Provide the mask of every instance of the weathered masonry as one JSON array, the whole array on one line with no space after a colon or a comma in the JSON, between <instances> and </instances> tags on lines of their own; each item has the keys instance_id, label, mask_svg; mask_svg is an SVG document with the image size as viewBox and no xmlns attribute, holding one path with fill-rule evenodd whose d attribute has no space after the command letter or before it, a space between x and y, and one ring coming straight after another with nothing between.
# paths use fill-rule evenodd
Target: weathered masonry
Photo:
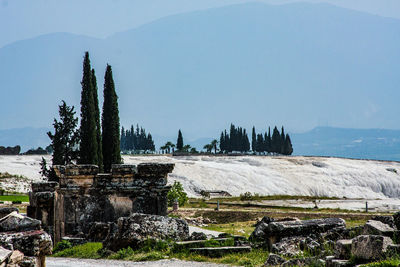
<instances>
[{"instance_id":1,"label":"weathered masonry","mask_svg":"<svg viewBox=\"0 0 400 267\"><path fill-rule=\"evenodd\" d=\"M131 213L141 213L167 216L167 193L170 188L167 184L167 176L174 168L174 164L160 164L146 163L137 165L113 165L111 173L98 173L97 165L78 165L54 166L54 170L59 182L51 182L33 183L30 195L30 205L27 210L28 216L42 221L43 229L51 234L55 242L60 241L63 236L86 235L94 222L113 222L120 217L127 216Z\"/></svg>"}]
</instances>

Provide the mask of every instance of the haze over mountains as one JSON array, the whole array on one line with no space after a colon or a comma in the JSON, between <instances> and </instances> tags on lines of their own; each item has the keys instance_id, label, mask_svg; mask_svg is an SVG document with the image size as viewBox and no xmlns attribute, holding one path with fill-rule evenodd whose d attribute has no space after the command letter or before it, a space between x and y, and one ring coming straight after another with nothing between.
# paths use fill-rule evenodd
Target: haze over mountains
<instances>
[{"instance_id":1,"label":"haze over mountains","mask_svg":"<svg viewBox=\"0 0 400 267\"><path fill-rule=\"evenodd\" d=\"M291 132L307 131L320 123L348 128L399 128L400 122L398 101L400 94L400 20L385 18L323 4L311 4L301 3L278 6L251 3L177 15L161 19L132 30L116 34L105 39L98 39L65 33L56 33L14 43L0 49L0 79L4 92L0 109L0 129L27 127L50 127L62 98L79 109L83 55L86 50L90 51L92 63L97 72L99 90L102 90L103 78L106 63L112 64L119 101L121 125L141 124L154 135L165 136L175 136L178 128L182 129L186 137L194 139L206 136L218 137L221 130L227 128L231 122L249 129L254 125L261 129L268 125L283 125Z\"/></svg>"}]
</instances>

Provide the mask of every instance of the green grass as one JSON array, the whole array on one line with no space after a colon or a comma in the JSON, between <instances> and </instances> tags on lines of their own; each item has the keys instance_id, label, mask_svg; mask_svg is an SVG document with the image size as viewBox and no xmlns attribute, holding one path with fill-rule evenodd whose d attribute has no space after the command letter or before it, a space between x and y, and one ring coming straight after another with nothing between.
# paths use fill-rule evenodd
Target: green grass
<instances>
[{"instance_id":1,"label":"green grass","mask_svg":"<svg viewBox=\"0 0 400 267\"><path fill-rule=\"evenodd\" d=\"M0 201L14 201L29 202L29 196L27 195L2 195L4 196L0 196Z\"/></svg>"},{"instance_id":2,"label":"green grass","mask_svg":"<svg viewBox=\"0 0 400 267\"><path fill-rule=\"evenodd\" d=\"M400 265L400 259L396 258L394 258L392 259L382 260L382 261L370 263L362 265L360 266L367 267L396 267Z\"/></svg>"},{"instance_id":3,"label":"green grass","mask_svg":"<svg viewBox=\"0 0 400 267\"><path fill-rule=\"evenodd\" d=\"M52 256L57 257L65 257L80 258L97 259L101 258L100 250L102 249L102 243L97 243L99 242L93 243L86 243L82 245L75 246L58 252L52 255Z\"/></svg>"},{"instance_id":4,"label":"green grass","mask_svg":"<svg viewBox=\"0 0 400 267\"><path fill-rule=\"evenodd\" d=\"M210 262L244 266L262 266L268 257L268 251L258 249L245 253L232 253L219 258L212 258L185 251L173 252L171 242L163 241L157 242L153 241L149 241L144 247L138 250L134 250L130 248L122 249L106 257L102 253L102 243L88 243L70 248L67 248L52 255L54 257L63 257L82 258L97 259L102 258L133 261L151 261L174 258L189 261Z\"/></svg>"},{"instance_id":5,"label":"green grass","mask_svg":"<svg viewBox=\"0 0 400 267\"><path fill-rule=\"evenodd\" d=\"M242 236L249 237L252 232L253 232L255 227L253 225L257 222L253 221L249 221L245 222L238 222L222 224L210 224L207 226L202 228L215 231L228 233L234 235L238 235Z\"/></svg>"},{"instance_id":6,"label":"green grass","mask_svg":"<svg viewBox=\"0 0 400 267\"><path fill-rule=\"evenodd\" d=\"M289 195L270 195L264 196L256 195L252 195L253 200L261 201L264 200L307 200L311 201L316 200L337 200L340 199L336 197L318 196L309 196ZM212 198L213 201L227 202L240 201L249 201L247 200L241 200L241 199L240 195L236 197L228 197L216 198ZM196 199L192 198L190 199L194 200Z\"/></svg>"}]
</instances>

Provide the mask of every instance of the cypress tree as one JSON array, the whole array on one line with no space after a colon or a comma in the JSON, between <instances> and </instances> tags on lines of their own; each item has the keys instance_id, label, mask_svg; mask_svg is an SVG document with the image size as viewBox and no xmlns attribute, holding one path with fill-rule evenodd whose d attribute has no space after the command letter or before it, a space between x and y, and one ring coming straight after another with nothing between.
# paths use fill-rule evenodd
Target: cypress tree
<instances>
[{"instance_id":1,"label":"cypress tree","mask_svg":"<svg viewBox=\"0 0 400 267\"><path fill-rule=\"evenodd\" d=\"M95 109L96 130L97 144L97 150L99 171L103 173L103 162L102 143L101 126L100 115L98 93L97 81L94 68L93 70L92 68L92 77L93 93L93 97Z\"/></svg>"},{"instance_id":2,"label":"cypress tree","mask_svg":"<svg viewBox=\"0 0 400 267\"><path fill-rule=\"evenodd\" d=\"M251 147L253 152L256 152L256 141L257 143L256 136L255 128L253 125L252 132L252 140Z\"/></svg>"},{"instance_id":3,"label":"cypress tree","mask_svg":"<svg viewBox=\"0 0 400 267\"><path fill-rule=\"evenodd\" d=\"M120 134L119 130L120 126L119 122L118 99L117 95L115 91L115 87L112 74L112 70L111 66L107 64L105 75L104 88L104 99L102 117L102 141L103 161L104 171L109 173L112 164L121 164L120 145Z\"/></svg>"},{"instance_id":4,"label":"cypress tree","mask_svg":"<svg viewBox=\"0 0 400 267\"><path fill-rule=\"evenodd\" d=\"M267 147L266 151L269 153L272 152L272 141L270 127L268 127L268 131L267 142Z\"/></svg>"},{"instance_id":5,"label":"cypress tree","mask_svg":"<svg viewBox=\"0 0 400 267\"><path fill-rule=\"evenodd\" d=\"M176 146L176 147L178 151L182 151L183 147L183 137L180 129L179 128L177 141Z\"/></svg>"},{"instance_id":6,"label":"cypress tree","mask_svg":"<svg viewBox=\"0 0 400 267\"><path fill-rule=\"evenodd\" d=\"M83 75L81 83L82 87L81 98L81 119L80 136L81 138L79 156L79 163L84 164L94 164L98 165L98 148L96 117L95 118L96 112L94 100L94 92L93 85L92 72L90 64L89 53L86 51L83 64Z\"/></svg>"},{"instance_id":7,"label":"cypress tree","mask_svg":"<svg viewBox=\"0 0 400 267\"><path fill-rule=\"evenodd\" d=\"M280 152L281 154L285 154L284 145L285 147L285 135L283 126L282 125L281 132L281 143Z\"/></svg>"},{"instance_id":8,"label":"cypress tree","mask_svg":"<svg viewBox=\"0 0 400 267\"><path fill-rule=\"evenodd\" d=\"M220 150L223 154L225 150L226 150L225 145L225 137L223 132L221 132L219 146L220 144Z\"/></svg>"},{"instance_id":9,"label":"cypress tree","mask_svg":"<svg viewBox=\"0 0 400 267\"><path fill-rule=\"evenodd\" d=\"M292 145L291 140L288 134L286 134L284 148L284 154L287 155L291 155L293 153L293 149Z\"/></svg>"},{"instance_id":10,"label":"cypress tree","mask_svg":"<svg viewBox=\"0 0 400 267\"><path fill-rule=\"evenodd\" d=\"M276 126L275 126L273 130L272 138L271 143L271 152L278 153L280 153L281 140L281 136Z\"/></svg>"}]
</instances>

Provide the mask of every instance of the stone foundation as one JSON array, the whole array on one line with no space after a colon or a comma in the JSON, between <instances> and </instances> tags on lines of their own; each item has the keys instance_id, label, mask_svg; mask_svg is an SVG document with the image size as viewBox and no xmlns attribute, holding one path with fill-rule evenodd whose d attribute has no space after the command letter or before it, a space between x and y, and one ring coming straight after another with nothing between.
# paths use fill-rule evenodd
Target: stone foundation
<instances>
[{"instance_id":1,"label":"stone foundation","mask_svg":"<svg viewBox=\"0 0 400 267\"><path fill-rule=\"evenodd\" d=\"M173 164L146 164L136 165L113 165L110 173L102 174L98 172L98 167L94 165L79 165L53 166L59 182L33 183L30 195L30 205L27 210L28 216L42 221L42 226L45 231L51 234L55 242L59 242L63 236L80 235L87 235L94 222L115 222L118 218L128 216L132 213L141 213L167 216L167 194L170 188L167 184L167 176L174 168Z\"/></svg>"}]
</instances>

